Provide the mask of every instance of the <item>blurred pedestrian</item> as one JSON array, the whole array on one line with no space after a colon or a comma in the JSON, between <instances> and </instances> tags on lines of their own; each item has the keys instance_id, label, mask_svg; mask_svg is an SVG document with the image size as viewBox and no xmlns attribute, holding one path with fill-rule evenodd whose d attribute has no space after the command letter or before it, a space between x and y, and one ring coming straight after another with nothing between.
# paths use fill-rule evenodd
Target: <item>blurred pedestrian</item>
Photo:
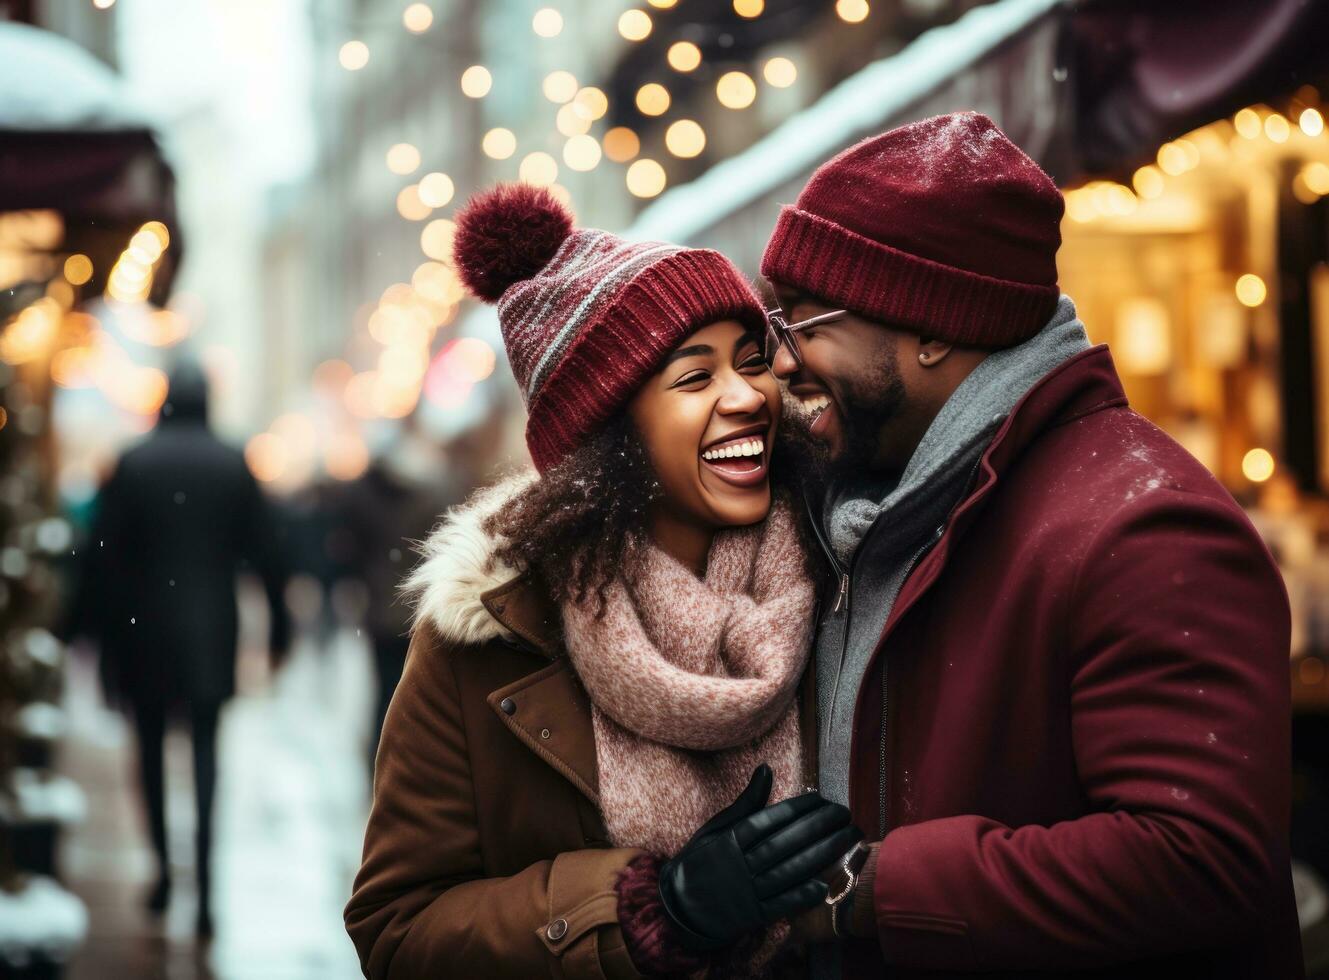
<instances>
[{"instance_id":1,"label":"blurred pedestrian","mask_svg":"<svg viewBox=\"0 0 1329 980\"><path fill-rule=\"evenodd\" d=\"M221 442L207 425L208 384L198 365L185 362L172 371L160 421L147 438L124 453L100 493L90 541L67 632L85 634L99 641L102 677L110 703L131 712L138 740L141 781L151 840L159 861L159 878L146 903L154 913L165 912L172 887L166 842L163 753L166 724L180 714L190 723L198 817L196 847L199 900L196 928L201 936L211 934L210 867L216 736L220 709L234 692L238 617L235 576L247 565L262 576L271 608L270 651L275 658L284 654L290 627L282 598L283 576L273 516L240 451Z\"/></svg>"}]
</instances>

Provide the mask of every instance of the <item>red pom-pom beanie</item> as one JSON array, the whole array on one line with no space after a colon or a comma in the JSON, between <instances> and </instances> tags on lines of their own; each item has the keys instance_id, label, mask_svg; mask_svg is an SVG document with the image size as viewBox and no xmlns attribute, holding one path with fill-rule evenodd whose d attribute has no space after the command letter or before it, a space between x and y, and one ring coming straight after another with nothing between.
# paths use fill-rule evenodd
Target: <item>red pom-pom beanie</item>
<instances>
[{"instance_id":1,"label":"red pom-pom beanie","mask_svg":"<svg viewBox=\"0 0 1329 980\"><path fill-rule=\"evenodd\" d=\"M463 282L475 296L497 304L500 327L508 357L528 410L527 443L538 471L545 471L567 455L621 408L686 336L707 324L733 318L761 334L766 327L763 309L751 285L728 259L716 252L653 242L630 242L602 230L573 228L572 216L547 190L524 184L500 185L471 199L457 217L454 256Z\"/></svg>"},{"instance_id":2,"label":"red pom-pom beanie","mask_svg":"<svg viewBox=\"0 0 1329 980\"><path fill-rule=\"evenodd\" d=\"M919 121L860 142L818 168L794 205L784 207L762 259L762 275L884 323L952 343L988 348L1010 347L1036 334L1053 314L1058 297L1056 261L1064 203L1056 184L985 115L965 111Z\"/></svg>"}]
</instances>

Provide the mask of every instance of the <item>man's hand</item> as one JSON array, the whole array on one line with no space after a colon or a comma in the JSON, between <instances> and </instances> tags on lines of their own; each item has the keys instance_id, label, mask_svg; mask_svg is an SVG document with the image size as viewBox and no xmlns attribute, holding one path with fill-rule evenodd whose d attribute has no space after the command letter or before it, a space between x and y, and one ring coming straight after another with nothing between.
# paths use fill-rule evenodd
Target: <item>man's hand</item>
<instances>
[{"instance_id":1,"label":"man's hand","mask_svg":"<svg viewBox=\"0 0 1329 980\"><path fill-rule=\"evenodd\" d=\"M769 766L761 765L736 801L701 827L678 854L660 869L660 894L666 912L677 926L683 943L694 951L722 948L749 933L822 903L829 890L819 875L862 838L845 807L827 801L815 792L766 807L774 778Z\"/></svg>"}]
</instances>

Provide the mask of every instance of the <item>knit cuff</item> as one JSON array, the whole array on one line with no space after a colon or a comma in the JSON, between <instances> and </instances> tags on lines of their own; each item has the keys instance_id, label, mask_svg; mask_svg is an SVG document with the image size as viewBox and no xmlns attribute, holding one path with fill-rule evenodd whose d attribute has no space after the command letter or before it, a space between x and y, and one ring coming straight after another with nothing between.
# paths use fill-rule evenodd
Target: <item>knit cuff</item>
<instances>
[{"instance_id":1,"label":"knit cuff","mask_svg":"<svg viewBox=\"0 0 1329 980\"><path fill-rule=\"evenodd\" d=\"M687 951L679 940L676 926L665 911L659 888L659 877L664 858L649 854L642 854L632 860L620 874L616 883L618 919L630 957L640 973L651 977L685 975L699 971L711 962L710 957Z\"/></svg>"},{"instance_id":2,"label":"knit cuff","mask_svg":"<svg viewBox=\"0 0 1329 980\"><path fill-rule=\"evenodd\" d=\"M876 921L874 893L880 844L871 844L869 856L858 876L852 899L850 930L851 934L857 938L876 939L878 931Z\"/></svg>"}]
</instances>

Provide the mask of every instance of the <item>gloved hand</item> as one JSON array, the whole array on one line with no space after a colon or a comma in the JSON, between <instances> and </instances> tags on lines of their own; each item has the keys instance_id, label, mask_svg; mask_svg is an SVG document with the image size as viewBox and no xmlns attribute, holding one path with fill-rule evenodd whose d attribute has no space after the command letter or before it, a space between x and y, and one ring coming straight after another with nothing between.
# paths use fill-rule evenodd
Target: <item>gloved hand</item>
<instances>
[{"instance_id":1,"label":"gloved hand","mask_svg":"<svg viewBox=\"0 0 1329 980\"><path fill-rule=\"evenodd\" d=\"M678 928L679 940L693 952L722 948L745 935L825 900L829 887L817 876L841 857L864 835L851 824L848 808L828 801L814 791L767 807L774 777L770 767L764 764L755 769L752 780L736 801L702 826L676 856L661 866L660 893L665 912Z\"/></svg>"}]
</instances>

